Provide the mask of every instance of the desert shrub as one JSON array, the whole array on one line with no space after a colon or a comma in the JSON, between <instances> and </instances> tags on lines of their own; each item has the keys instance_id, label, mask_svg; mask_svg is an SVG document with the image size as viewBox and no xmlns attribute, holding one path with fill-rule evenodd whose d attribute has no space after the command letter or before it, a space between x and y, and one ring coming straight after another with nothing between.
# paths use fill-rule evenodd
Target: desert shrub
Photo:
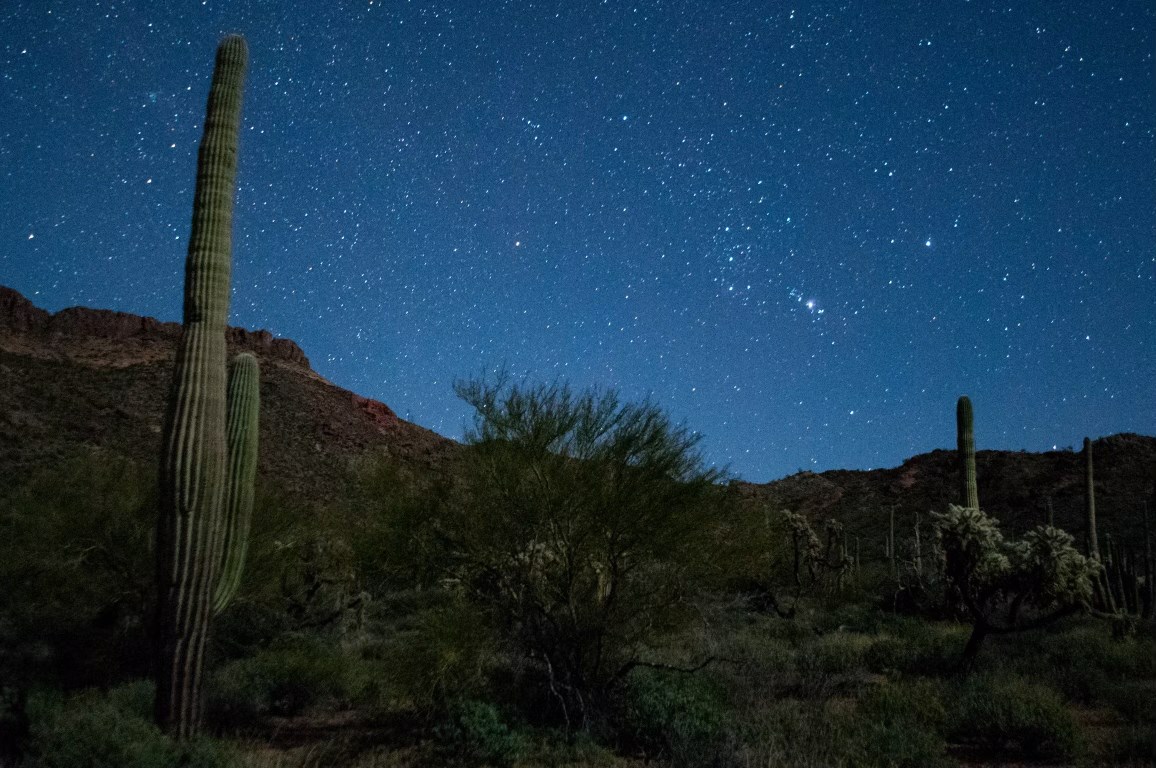
<instances>
[{"instance_id":1,"label":"desert shrub","mask_svg":"<svg viewBox=\"0 0 1156 768\"><path fill-rule=\"evenodd\" d=\"M712 671L727 689L727 698L739 713L762 707L767 700L777 698L797 682L796 653L791 642L773 636L766 631L769 627L785 623L779 619L759 617L756 621L731 633L717 654L731 662L716 665Z\"/></svg>"},{"instance_id":2,"label":"desert shrub","mask_svg":"<svg viewBox=\"0 0 1156 768\"><path fill-rule=\"evenodd\" d=\"M1071 712L1056 691L1022 677L1004 674L984 674L964 682L955 693L951 712L949 734L952 738L994 750L1017 749L1029 755L1071 758L1083 750L1083 737Z\"/></svg>"},{"instance_id":3,"label":"desert shrub","mask_svg":"<svg viewBox=\"0 0 1156 768\"><path fill-rule=\"evenodd\" d=\"M216 722L233 725L270 714L292 716L324 702L338 707L361 701L373 695L379 682L377 676L380 666L369 663L354 654L318 640L289 638L253 656L225 663L211 674L207 694L207 714Z\"/></svg>"},{"instance_id":4,"label":"desert shrub","mask_svg":"<svg viewBox=\"0 0 1156 768\"><path fill-rule=\"evenodd\" d=\"M1050 634L1041 639L1040 648L1049 658L1062 665L1092 665L1101 670L1111 679L1124 679L1136 677L1156 677L1156 640L1150 637L1137 636L1120 639L1113 638L1108 628L1100 622L1088 622L1064 632Z\"/></svg>"},{"instance_id":5,"label":"desert shrub","mask_svg":"<svg viewBox=\"0 0 1156 768\"><path fill-rule=\"evenodd\" d=\"M723 570L721 531L728 522L723 493L714 486L720 474L705 468L696 448L698 437L675 425L653 404L620 404L614 393L574 392L564 385L522 387L476 381L456 384L455 390L476 412L475 424L455 472L456 484L410 535L420 559L442 564L437 579L484 613L525 672L523 680L537 680L539 714L549 711L556 722L577 726L597 717L634 662L660 637L697 618L688 596Z\"/></svg>"},{"instance_id":6,"label":"desert shrub","mask_svg":"<svg viewBox=\"0 0 1156 768\"><path fill-rule=\"evenodd\" d=\"M150 547L155 517L156 472L108 451L84 448L66 456L57 466L34 473L25 484L0 500L0 585L20 585L20 589L0 589L0 678L6 686L27 687L33 682L66 686L109 685L144 671L142 660L148 658L144 616L155 573Z\"/></svg>"},{"instance_id":7,"label":"desert shrub","mask_svg":"<svg viewBox=\"0 0 1156 768\"><path fill-rule=\"evenodd\" d=\"M849 713L836 707L830 702L818 703L811 701L786 698L767 701L764 707L749 713L734 726L738 741L736 761L739 765L764 766L768 768L828 768L834 766L853 765L847 759L847 750L854 728Z\"/></svg>"},{"instance_id":8,"label":"desert shrub","mask_svg":"<svg viewBox=\"0 0 1156 768\"><path fill-rule=\"evenodd\" d=\"M966 628L957 626L926 622L911 618L901 617L888 623L882 634L874 638L864 654L864 665L872 672L930 675L944 674L955 667L966 636Z\"/></svg>"},{"instance_id":9,"label":"desert shrub","mask_svg":"<svg viewBox=\"0 0 1156 768\"><path fill-rule=\"evenodd\" d=\"M862 664L864 655L872 641L869 637L852 633L836 632L815 639L800 649L796 661L802 691L808 696L821 698L832 695L844 682L847 676L855 673Z\"/></svg>"},{"instance_id":10,"label":"desert shrub","mask_svg":"<svg viewBox=\"0 0 1156 768\"><path fill-rule=\"evenodd\" d=\"M943 764L945 744L942 733L945 727L946 713L942 698L942 685L929 680L914 679L879 685L866 692L857 702L853 732L848 749L853 753L851 764L884 768L921 768Z\"/></svg>"},{"instance_id":11,"label":"desert shrub","mask_svg":"<svg viewBox=\"0 0 1156 768\"><path fill-rule=\"evenodd\" d=\"M1068 698L1085 703L1100 702L1111 703L1111 695L1120 685L1136 680L1156 678L1156 645L1146 637L1113 638L1108 627L1098 621L1084 619L1080 622L1058 627L1037 637L1017 637L1001 638L997 647L1000 667L1012 670L1021 675L1049 682Z\"/></svg>"},{"instance_id":12,"label":"desert shrub","mask_svg":"<svg viewBox=\"0 0 1156 768\"><path fill-rule=\"evenodd\" d=\"M418 584L433 584L443 577L447 566L444 549L440 546L435 532L427 524L435 517L438 506L445 501L446 482L416 474L397 463L397 459L389 455L371 453L353 462L349 468L344 497L328 513L338 521L340 529L348 539L358 574L366 590L377 600L387 599Z\"/></svg>"},{"instance_id":13,"label":"desert shrub","mask_svg":"<svg viewBox=\"0 0 1156 768\"><path fill-rule=\"evenodd\" d=\"M435 729L435 733L444 748L454 757L469 763L482 763L490 765L506 766L511 764L527 750L527 740L523 735L510 728L500 711L491 703L467 699L455 703L450 706L444 721Z\"/></svg>"},{"instance_id":14,"label":"desert shrub","mask_svg":"<svg viewBox=\"0 0 1156 768\"><path fill-rule=\"evenodd\" d=\"M1106 763L1110 760L1113 765L1144 767L1153 765L1156 760L1156 731L1151 724L1143 725L1130 724L1116 732L1105 746L1104 754L1100 756Z\"/></svg>"},{"instance_id":15,"label":"desert shrub","mask_svg":"<svg viewBox=\"0 0 1156 768\"><path fill-rule=\"evenodd\" d=\"M107 695L90 689L67 697L55 692L35 692L28 701L30 736L27 768L170 768L177 765L193 768L220 768L236 765L234 755L219 743L207 738L198 738L178 744L163 734L151 720L152 685L148 683L136 683L110 691Z\"/></svg>"},{"instance_id":16,"label":"desert shrub","mask_svg":"<svg viewBox=\"0 0 1156 768\"><path fill-rule=\"evenodd\" d=\"M1105 689L1105 698L1108 704L1128 722L1135 724L1147 724L1151 727L1156 727L1156 680L1144 680L1120 681Z\"/></svg>"},{"instance_id":17,"label":"desert shrub","mask_svg":"<svg viewBox=\"0 0 1156 768\"><path fill-rule=\"evenodd\" d=\"M620 735L633 752L640 751L649 758L662 757L669 759L674 765L712 765L724 750L725 727L728 721L728 713L719 687L700 675L637 667L629 676L624 693L624 707Z\"/></svg>"},{"instance_id":18,"label":"desert shrub","mask_svg":"<svg viewBox=\"0 0 1156 768\"><path fill-rule=\"evenodd\" d=\"M489 696L491 679L502 660L495 642L495 637L485 614L461 599L450 599L423 609L416 613L401 630L379 647L378 654L390 670L393 689L403 703L431 716L443 715L453 702Z\"/></svg>"},{"instance_id":19,"label":"desert shrub","mask_svg":"<svg viewBox=\"0 0 1156 768\"><path fill-rule=\"evenodd\" d=\"M832 603L813 623L816 630L826 633L840 631L867 634L878 634L890 617L881 612L878 607L865 601L849 601L836 598L832 597Z\"/></svg>"},{"instance_id":20,"label":"desert shrub","mask_svg":"<svg viewBox=\"0 0 1156 768\"><path fill-rule=\"evenodd\" d=\"M567 766L571 768L622 768L633 765L628 759L618 756L611 748L588 732L576 732L567 734L557 729L536 729L520 732L526 748L517 764L527 766Z\"/></svg>"},{"instance_id":21,"label":"desert shrub","mask_svg":"<svg viewBox=\"0 0 1156 768\"><path fill-rule=\"evenodd\" d=\"M340 561L331 573L319 572L317 558L308 549L317 539L335 537L329 517L310 508L282 489L272 488L258 481L243 575L238 593L221 615L215 618L211 639L215 655L229 659L251 656L285 633L306 630L314 632L324 629L324 622L309 623L321 610L310 613L293 601L301 590L302 570L310 568L324 579L332 580L348 570ZM318 602L330 592L319 588L313 602Z\"/></svg>"},{"instance_id":22,"label":"desert shrub","mask_svg":"<svg viewBox=\"0 0 1156 768\"><path fill-rule=\"evenodd\" d=\"M769 638L787 642L794 646L799 646L813 639L815 635L815 627L809 622L815 612L808 607L800 607L794 620L786 620L768 617L764 620L759 622L759 632Z\"/></svg>"}]
</instances>

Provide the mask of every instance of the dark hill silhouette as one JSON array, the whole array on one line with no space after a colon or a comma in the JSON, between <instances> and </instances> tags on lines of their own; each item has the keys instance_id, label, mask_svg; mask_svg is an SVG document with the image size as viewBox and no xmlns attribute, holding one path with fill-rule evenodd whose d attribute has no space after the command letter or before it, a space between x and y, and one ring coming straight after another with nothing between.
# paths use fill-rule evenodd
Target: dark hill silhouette
<instances>
[{"instance_id":1,"label":"dark hill silhouette","mask_svg":"<svg viewBox=\"0 0 1156 768\"><path fill-rule=\"evenodd\" d=\"M851 535L861 536L864 557L881 558L891 507L896 507L896 538L910 539L917 512L926 523L930 511L943 511L949 503L959 503L959 466L955 450L937 450L908 459L900 467L865 471L832 470L818 474L805 471L765 485L742 485L743 495L775 508L790 509L817 520L834 518L844 523ZM1045 521L1050 502L1056 525L1076 535L1081 545L1084 526L1084 468L1082 452L1069 449L1039 453L987 450L976 451L980 506L999 520L1007 531L1020 532ZM1094 440L1095 478L1098 530L1135 542L1142 541L1142 504L1153 506L1152 494L1156 477L1156 438L1132 434L1120 434ZM953 437L950 412L945 418L945 441Z\"/></svg>"},{"instance_id":2,"label":"dark hill silhouette","mask_svg":"<svg viewBox=\"0 0 1156 768\"><path fill-rule=\"evenodd\" d=\"M52 314L36 307L20 293L0 285L0 493L20 483L33 469L50 465L70 448L84 444L99 445L140 461L154 461L159 450L160 426L180 324L108 310L71 308ZM455 442L399 418L387 405L339 388L314 372L298 344L264 332L229 328L230 353L245 350L256 353L262 364L261 456L259 474L263 482L321 504L341 492L345 466L370 451L383 453L413 473L438 472L461 447ZM764 485L739 483L740 490L750 501L801 512L813 518L836 517L861 538L864 556L879 556L891 506L896 507L897 535L906 538L916 514L943 509L956 498L958 470L954 450L938 450L909 459L899 467L866 471L833 470L817 474L804 472ZM977 460L981 504L1014 531L1042 521L1050 498L1057 523L1073 532L1082 531L1083 467L1080 454L1069 450L1040 453L979 450ZM1151 497L1156 470L1156 438L1123 433L1095 441L1097 504L1101 530L1128 537L1140 533L1140 504ZM952 442L951 413L946 413L944 443Z\"/></svg>"},{"instance_id":3,"label":"dark hill silhouette","mask_svg":"<svg viewBox=\"0 0 1156 768\"><path fill-rule=\"evenodd\" d=\"M73 446L88 444L104 447L140 461L154 462L159 452L161 422L181 325L119 312L73 307L50 315L17 292L0 285L0 492L21 482L34 468L47 466ZM264 482L320 503L340 491L348 461L369 451L383 452L415 471L437 467L457 443L399 418L386 405L335 386L314 372L298 344L263 331L228 330L229 353L254 352L261 362L261 443L259 475Z\"/></svg>"}]
</instances>

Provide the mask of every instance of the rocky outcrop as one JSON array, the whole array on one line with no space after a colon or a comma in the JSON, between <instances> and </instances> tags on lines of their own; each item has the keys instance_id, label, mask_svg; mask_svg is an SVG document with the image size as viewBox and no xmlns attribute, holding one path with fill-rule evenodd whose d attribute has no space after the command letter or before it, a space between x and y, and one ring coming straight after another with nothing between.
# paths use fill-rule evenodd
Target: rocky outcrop
<instances>
[{"instance_id":1,"label":"rocky outcrop","mask_svg":"<svg viewBox=\"0 0 1156 768\"><path fill-rule=\"evenodd\" d=\"M162 322L154 318L116 311L75 307L66 308L54 314L39 308L16 290L0 285L0 345L6 340L13 346L12 334L33 338L45 350L68 356L79 339L84 339L87 348L92 340L123 341L133 342L124 348L126 360L106 359L109 365L121 365L154 359L155 355L147 354L152 343L163 345L166 349L175 344L181 333L181 324L174 322ZM276 338L267 330L250 331L230 326L227 332L227 340L231 352L250 351L263 358L309 368L309 359L293 340ZM101 357L81 354L79 362L98 363ZM32 352L35 346L22 339L21 351Z\"/></svg>"},{"instance_id":2,"label":"rocky outcrop","mask_svg":"<svg viewBox=\"0 0 1156 768\"><path fill-rule=\"evenodd\" d=\"M160 449L160 432L181 326L131 314L74 307L53 314L36 307L17 291L0 287L0 496L40 467L48 467L81 445L100 446L145 464L155 461ZM439 471L460 447L453 441L398 417L387 405L336 386L311 370L308 359L294 341L274 338L269 332L230 328L227 337L230 352L251 351L261 358L261 409L258 475L265 488L289 494L302 503L324 505L340 494L352 463L370 454L405 467L411 475Z\"/></svg>"},{"instance_id":3,"label":"rocky outcrop","mask_svg":"<svg viewBox=\"0 0 1156 768\"><path fill-rule=\"evenodd\" d=\"M367 414L374 423L382 430L393 430L397 428L399 420L395 413L383 403L351 393L351 398L355 407Z\"/></svg>"},{"instance_id":4,"label":"rocky outcrop","mask_svg":"<svg viewBox=\"0 0 1156 768\"><path fill-rule=\"evenodd\" d=\"M18 332L31 332L46 327L51 317L50 313L33 305L31 301L15 290L5 286L0 285L0 328L6 328Z\"/></svg>"}]
</instances>

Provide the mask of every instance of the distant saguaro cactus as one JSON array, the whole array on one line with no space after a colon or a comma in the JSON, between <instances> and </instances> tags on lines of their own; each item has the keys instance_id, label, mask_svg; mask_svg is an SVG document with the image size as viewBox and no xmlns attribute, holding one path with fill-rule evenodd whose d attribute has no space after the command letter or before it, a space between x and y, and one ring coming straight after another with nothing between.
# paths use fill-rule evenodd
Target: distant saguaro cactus
<instances>
[{"instance_id":1,"label":"distant saguaro cactus","mask_svg":"<svg viewBox=\"0 0 1156 768\"><path fill-rule=\"evenodd\" d=\"M228 463L223 522L224 540L221 549L221 570L218 577L213 607L214 614L219 613L228 605L238 590L247 549L253 504L257 461L260 394L259 389L259 363L252 353L241 353L232 360L228 383L228 415L226 430Z\"/></svg>"},{"instance_id":2,"label":"distant saguaro cactus","mask_svg":"<svg viewBox=\"0 0 1156 768\"><path fill-rule=\"evenodd\" d=\"M199 725L203 658L220 556L226 465L226 327L230 285L232 214L243 85L248 55L244 38L231 34L218 47L199 155L194 207L185 273L184 324L165 421L160 472L160 506L156 545L158 606L155 642L157 686L154 712L158 723L176 738L193 736Z\"/></svg>"},{"instance_id":3,"label":"distant saguaro cactus","mask_svg":"<svg viewBox=\"0 0 1156 768\"><path fill-rule=\"evenodd\" d=\"M961 467L962 479L961 500L966 508L979 509L975 458L973 423L973 412L971 402L967 396L961 396L957 402L957 446Z\"/></svg>"},{"instance_id":4,"label":"distant saguaro cactus","mask_svg":"<svg viewBox=\"0 0 1156 768\"><path fill-rule=\"evenodd\" d=\"M1085 471L1085 506L1088 555L1101 561L1101 554L1097 532L1094 485L1094 469L1092 443L1089 437L1085 437L1083 441L1083 447Z\"/></svg>"}]
</instances>

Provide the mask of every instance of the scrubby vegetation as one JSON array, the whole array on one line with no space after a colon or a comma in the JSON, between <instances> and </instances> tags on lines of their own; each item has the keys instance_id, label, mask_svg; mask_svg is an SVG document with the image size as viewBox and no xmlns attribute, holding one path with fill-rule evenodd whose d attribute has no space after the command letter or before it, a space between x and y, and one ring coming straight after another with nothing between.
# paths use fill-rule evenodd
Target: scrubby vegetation
<instances>
[{"instance_id":1,"label":"scrubby vegetation","mask_svg":"<svg viewBox=\"0 0 1156 768\"><path fill-rule=\"evenodd\" d=\"M6 495L0 507L0 584L0 626L5 745L25 766L418 766L424 765L927 766L1000 762L1143 765L1152 762L1156 691L1156 638L1141 618L1126 632L1083 608L1096 570L1062 531L1046 528L1011 542L978 510L956 508L934 517L913 579L915 558L855 560L837 523L818 523L744 498L699 460L695 437L650 404L623 404L611 393L474 381L458 386L478 414L469 447L444 475L416 477L384 457L368 457L349 469L346 494L321 508L304 507L265 488L256 496L245 574L236 597L215 621L206 680L206 736L174 742L153 724L147 629L153 603L151 533L156 512L155 471L99 450L69 455ZM992 633L961 670L976 625L1012 626L1031 630ZM878 539L889 538L888 515L879 511ZM891 548L913 554L915 543L901 538ZM918 585L921 599L895 600Z\"/></svg>"}]
</instances>

